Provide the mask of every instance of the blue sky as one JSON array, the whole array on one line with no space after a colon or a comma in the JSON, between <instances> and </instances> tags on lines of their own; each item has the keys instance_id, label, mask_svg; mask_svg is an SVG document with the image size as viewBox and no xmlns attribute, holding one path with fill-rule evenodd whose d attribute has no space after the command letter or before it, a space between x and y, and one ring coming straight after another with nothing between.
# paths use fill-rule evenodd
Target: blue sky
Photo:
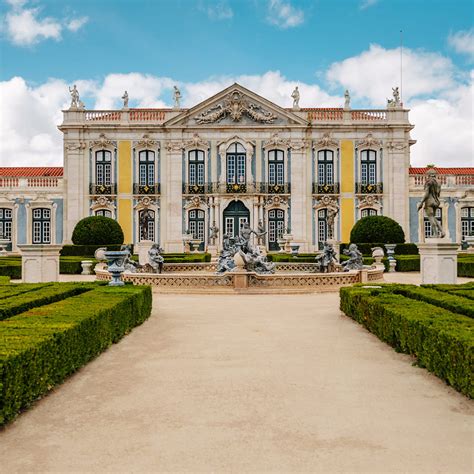
<instances>
[{"instance_id":1,"label":"blue sky","mask_svg":"<svg viewBox=\"0 0 474 474\"><path fill-rule=\"evenodd\" d=\"M472 68L474 60L473 4L472 0L236 0L0 0L2 19L0 34L0 105L9 122L0 126L0 164L7 164L12 151L26 161L61 162L60 136L54 127L61 121L60 109L68 103L68 84L77 83L83 100L89 108L118 107L123 90L128 89L131 106L166 106L171 104L172 84L181 86L185 106L192 106L235 80L283 106L291 105L290 93L296 83L300 84L302 106L339 106L345 88L350 89L354 107L384 107L392 87L399 84L399 31L403 30L404 52L404 102L412 111L412 120L416 127L414 137L422 143L413 148L413 164L472 165ZM452 133L458 134L456 142L445 145L432 140L433 135ZM36 109L25 125L18 114L32 107ZM441 113L443 117L433 126L433 117ZM449 151L456 144L457 152Z\"/></svg>"}]
</instances>

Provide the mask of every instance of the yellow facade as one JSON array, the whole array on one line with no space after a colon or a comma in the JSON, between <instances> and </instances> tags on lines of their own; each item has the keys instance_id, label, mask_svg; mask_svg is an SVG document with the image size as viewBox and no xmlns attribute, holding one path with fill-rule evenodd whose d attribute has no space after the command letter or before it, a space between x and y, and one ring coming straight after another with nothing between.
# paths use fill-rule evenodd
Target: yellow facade
<instances>
[{"instance_id":1,"label":"yellow facade","mask_svg":"<svg viewBox=\"0 0 474 474\"><path fill-rule=\"evenodd\" d=\"M354 197L344 197L344 193L349 193L353 194L355 185L354 178L354 145L352 140L341 140L341 191L342 195L341 200L341 238L342 242L350 242L350 233L355 221Z\"/></svg>"},{"instance_id":2,"label":"yellow facade","mask_svg":"<svg viewBox=\"0 0 474 474\"><path fill-rule=\"evenodd\" d=\"M133 243L133 238L132 217L133 213L132 204L132 191L133 181L132 177L133 173L132 162L131 145L131 141L119 141L118 146L118 195L129 194L129 198L119 198L117 204L117 217L118 221L121 226L124 233L124 243Z\"/></svg>"}]
</instances>

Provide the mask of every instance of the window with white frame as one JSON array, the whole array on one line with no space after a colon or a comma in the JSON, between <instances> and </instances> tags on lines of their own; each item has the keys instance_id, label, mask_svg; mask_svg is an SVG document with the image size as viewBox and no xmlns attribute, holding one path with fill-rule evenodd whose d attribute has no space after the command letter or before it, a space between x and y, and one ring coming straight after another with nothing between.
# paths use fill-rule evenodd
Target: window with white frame
<instances>
[{"instance_id":1,"label":"window with white frame","mask_svg":"<svg viewBox=\"0 0 474 474\"><path fill-rule=\"evenodd\" d=\"M205 230L204 226L205 222L205 213L201 210L196 209L194 210L190 210L188 214L188 228L193 236L193 238L199 240L204 241L205 235Z\"/></svg>"},{"instance_id":2,"label":"window with white frame","mask_svg":"<svg viewBox=\"0 0 474 474\"><path fill-rule=\"evenodd\" d=\"M33 244L51 244L51 210L48 208L36 208L32 210L32 240Z\"/></svg>"},{"instance_id":3,"label":"window with white frame","mask_svg":"<svg viewBox=\"0 0 474 474\"><path fill-rule=\"evenodd\" d=\"M361 218L367 217L370 216L376 216L377 214L377 210L372 208L366 208L361 210Z\"/></svg>"},{"instance_id":4,"label":"window with white frame","mask_svg":"<svg viewBox=\"0 0 474 474\"><path fill-rule=\"evenodd\" d=\"M192 150L188 152L188 185L196 185L200 186L204 185L205 177L205 156L204 151L200 150Z\"/></svg>"},{"instance_id":5,"label":"window with white frame","mask_svg":"<svg viewBox=\"0 0 474 474\"><path fill-rule=\"evenodd\" d=\"M430 222L426 216L424 218L424 232L425 238L429 237L433 237L435 236ZM437 208L435 216L437 220L438 220L441 225L442 223L442 208Z\"/></svg>"},{"instance_id":6,"label":"window with white frame","mask_svg":"<svg viewBox=\"0 0 474 474\"><path fill-rule=\"evenodd\" d=\"M368 185L372 185L376 184L377 180L377 164L376 160L377 154L375 150L362 150L360 156L361 154L361 184Z\"/></svg>"},{"instance_id":7,"label":"window with white frame","mask_svg":"<svg viewBox=\"0 0 474 474\"><path fill-rule=\"evenodd\" d=\"M246 183L246 152L244 147L239 143L234 143L228 148L227 153L227 184L242 184Z\"/></svg>"},{"instance_id":8,"label":"window with white frame","mask_svg":"<svg viewBox=\"0 0 474 474\"><path fill-rule=\"evenodd\" d=\"M0 238L6 239L11 241L12 235L12 210L8 208L0 208Z\"/></svg>"},{"instance_id":9,"label":"window with white frame","mask_svg":"<svg viewBox=\"0 0 474 474\"><path fill-rule=\"evenodd\" d=\"M318 153L318 185L330 185L334 184L334 152L330 150L319 150Z\"/></svg>"},{"instance_id":10,"label":"window with white frame","mask_svg":"<svg viewBox=\"0 0 474 474\"><path fill-rule=\"evenodd\" d=\"M99 209L95 211L95 215L98 216L100 216L112 218L112 214L110 210L104 209Z\"/></svg>"},{"instance_id":11,"label":"window with white frame","mask_svg":"<svg viewBox=\"0 0 474 474\"><path fill-rule=\"evenodd\" d=\"M139 186L153 186L155 183L155 152L150 150L143 150L139 152Z\"/></svg>"},{"instance_id":12,"label":"window with white frame","mask_svg":"<svg viewBox=\"0 0 474 474\"><path fill-rule=\"evenodd\" d=\"M284 185L284 152L281 150L270 150L268 153L268 184L273 185Z\"/></svg>"},{"instance_id":13,"label":"window with white frame","mask_svg":"<svg viewBox=\"0 0 474 474\"><path fill-rule=\"evenodd\" d=\"M139 212L139 240L141 241L146 240L155 241L155 211L148 209L144 209ZM143 224L141 223L145 223L146 233L144 231Z\"/></svg>"},{"instance_id":14,"label":"window with white frame","mask_svg":"<svg viewBox=\"0 0 474 474\"><path fill-rule=\"evenodd\" d=\"M327 209L318 209L317 229L318 235L318 248L322 250L324 242L328 239L327 215Z\"/></svg>"},{"instance_id":15,"label":"window with white frame","mask_svg":"<svg viewBox=\"0 0 474 474\"><path fill-rule=\"evenodd\" d=\"M107 186L111 185L112 181L112 155L110 151L106 150L98 150L95 155L96 158L95 163L95 183L98 185L103 185Z\"/></svg>"},{"instance_id":16,"label":"window with white frame","mask_svg":"<svg viewBox=\"0 0 474 474\"><path fill-rule=\"evenodd\" d=\"M461 210L461 233L462 235L461 239L464 240L466 236L474 235L474 207L462 207Z\"/></svg>"}]
</instances>

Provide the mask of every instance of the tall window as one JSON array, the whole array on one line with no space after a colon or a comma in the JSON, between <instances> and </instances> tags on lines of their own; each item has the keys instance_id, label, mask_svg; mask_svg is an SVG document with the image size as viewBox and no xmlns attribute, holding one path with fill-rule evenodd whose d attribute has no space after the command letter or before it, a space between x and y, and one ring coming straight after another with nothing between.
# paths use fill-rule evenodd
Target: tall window
<instances>
[{"instance_id":1,"label":"tall window","mask_svg":"<svg viewBox=\"0 0 474 474\"><path fill-rule=\"evenodd\" d=\"M284 152L281 150L272 150L268 152L268 183L271 185L284 185Z\"/></svg>"},{"instance_id":2,"label":"tall window","mask_svg":"<svg viewBox=\"0 0 474 474\"><path fill-rule=\"evenodd\" d=\"M318 248L322 250L324 242L326 241L328 237L327 218L327 209L319 209L318 212L317 230L318 234Z\"/></svg>"},{"instance_id":3,"label":"tall window","mask_svg":"<svg viewBox=\"0 0 474 474\"><path fill-rule=\"evenodd\" d=\"M376 216L377 214L377 210L375 209L370 208L366 208L361 210L361 218L371 216Z\"/></svg>"},{"instance_id":4,"label":"tall window","mask_svg":"<svg viewBox=\"0 0 474 474\"><path fill-rule=\"evenodd\" d=\"M228 148L227 153L227 184L242 184L246 183L246 155L245 148L239 143L234 143Z\"/></svg>"},{"instance_id":5,"label":"tall window","mask_svg":"<svg viewBox=\"0 0 474 474\"><path fill-rule=\"evenodd\" d=\"M153 186L155 183L155 153L150 150L144 150L139 152L139 186Z\"/></svg>"},{"instance_id":6,"label":"tall window","mask_svg":"<svg viewBox=\"0 0 474 474\"><path fill-rule=\"evenodd\" d=\"M155 241L155 212L148 209L144 209L139 212L139 224L140 222L139 231L139 239L140 241L144 240L148 240ZM146 233L143 228L143 224L145 223Z\"/></svg>"},{"instance_id":7,"label":"tall window","mask_svg":"<svg viewBox=\"0 0 474 474\"><path fill-rule=\"evenodd\" d=\"M376 159L376 151L372 150L363 150L361 153L361 184L370 185L375 185L377 180Z\"/></svg>"},{"instance_id":8,"label":"tall window","mask_svg":"<svg viewBox=\"0 0 474 474\"><path fill-rule=\"evenodd\" d=\"M104 185L106 186L111 185L111 174L112 170L111 166L112 158L111 152L107 150L100 150L96 152L96 162L95 164L96 168L96 172L95 181L97 185Z\"/></svg>"},{"instance_id":9,"label":"tall window","mask_svg":"<svg viewBox=\"0 0 474 474\"><path fill-rule=\"evenodd\" d=\"M268 216L268 236L269 250L278 250L279 248L278 240L282 238L285 230L285 211L278 209L274 209L269 211Z\"/></svg>"},{"instance_id":10,"label":"tall window","mask_svg":"<svg viewBox=\"0 0 474 474\"><path fill-rule=\"evenodd\" d=\"M318 185L330 185L334 184L334 155L333 151L329 150L320 150L318 153Z\"/></svg>"},{"instance_id":11,"label":"tall window","mask_svg":"<svg viewBox=\"0 0 474 474\"><path fill-rule=\"evenodd\" d=\"M465 207L461 209L461 227L462 241L467 236L474 235L474 207Z\"/></svg>"},{"instance_id":12,"label":"tall window","mask_svg":"<svg viewBox=\"0 0 474 474\"><path fill-rule=\"evenodd\" d=\"M11 241L12 233L12 210L7 208L0 208L0 238L7 239Z\"/></svg>"},{"instance_id":13,"label":"tall window","mask_svg":"<svg viewBox=\"0 0 474 474\"><path fill-rule=\"evenodd\" d=\"M33 244L47 244L51 243L51 213L50 209L44 208L37 208L33 209L32 216L33 218L32 223L32 227L33 233L32 238Z\"/></svg>"},{"instance_id":14,"label":"tall window","mask_svg":"<svg viewBox=\"0 0 474 474\"><path fill-rule=\"evenodd\" d=\"M204 151L200 150L191 150L188 154L188 185L196 185L200 186L204 185L205 177Z\"/></svg>"},{"instance_id":15,"label":"tall window","mask_svg":"<svg viewBox=\"0 0 474 474\"><path fill-rule=\"evenodd\" d=\"M425 238L428 237L433 237L434 233L431 224L426 216L424 218L424 230ZM436 211L436 218L440 223L441 225L442 221L442 209L438 208Z\"/></svg>"},{"instance_id":16,"label":"tall window","mask_svg":"<svg viewBox=\"0 0 474 474\"><path fill-rule=\"evenodd\" d=\"M204 228L205 220L205 213L201 210L196 209L194 210L190 210L188 214L188 228L193 236L193 238L201 241L199 249L203 250L204 246L205 234L205 226Z\"/></svg>"},{"instance_id":17,"label":"tall window","mask_svg":"<svg viewBox=\"0 0 474 474\"><path fill-rule=\"evenodd\" d=\"M112 214L110 210L104 209L99 209L95 211L95 215L98 216L108 217L111 218L112 216Z\"/></svg>"}]
</instances>

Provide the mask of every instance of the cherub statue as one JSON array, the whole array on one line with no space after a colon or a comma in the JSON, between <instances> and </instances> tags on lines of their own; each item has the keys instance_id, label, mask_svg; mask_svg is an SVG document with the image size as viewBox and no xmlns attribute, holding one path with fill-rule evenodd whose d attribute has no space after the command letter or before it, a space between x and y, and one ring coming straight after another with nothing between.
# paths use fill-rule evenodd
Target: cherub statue
<instances>
[{"instance_id":1,"label":"cherub statue","mask_svg":"<svg viewBox=\"0 0 474 474\"><path fill-rule=\"evenodd\" d=\"M174 99L174 108L179 109L180 107L180 103L181 95L180 91L176 85L172 87L174 87L174 95L173 93Z\"/></svg>"},{"instance_id":2,"label":"cherub statue","mask_svg":"<svg viewBox=\"0 0 474 474\"><path fill-rule=\"evenodd\" d=\"M128 109L129 96L128 95L127 91L125 91L123 97L122 95L123 105L123 109Z\"/></svg>"},{"instance_id":3,"label":"cherub statue","mask_svg":"<svg viewBox=\"0 0 474 474\"><path fill-rule=\"evenodd\" d=\"M80 104L80 100L79 93L75 84L74 84L72 90L69 86L69 91L71 95L71 103L70 108L79 108Z\"/></svg>"},{"instance_id":4,"label":"cherub statue","mask_svg":"<svg viewBox=\"0 0 474 474\"><path fill-rule=\"evenodd\" d=\"M131 245L127 244L121 246L121 251L128 251L128 255L124 257L123 264L125 271L127 271L133 273L137 272L137 270L140 266L139 264L131 259Z\"/></svg>"},{"instance_id":5,"label":"cherub statue","mask_svg":"<svg viewBox=\"0 0 474 474\"><path fill-rule=\"evenodd\" d=\"M153 269L155 273L157 273L161 274L163 269L164 259L164 258L161 254L161 249L160 249L158 244L154 243L156 244L153 244L148 253L149 259L150 264Z\"/></svg>"},{"instance_id":6,"label":"cherub statue","mask_svg":"<svg viewBox=\"0 0 474 474\"><path fill-rule=\"evenodd\" d=\"M316 262L319 263L319 270L323 273L331 272L335 270L335 266L338 262L336 253L332 245L325 241L322 253L315 258Z\"/></svg>"},{"instance_id":7,"label":"cherub statue","mask_svg":"<svg viewBox=\"0 0 474 474\"><path fill-rule=\"evenodd\" d=\"M298 89L298 86L296 86L294 90L291 95L291 96L293 99L293 107L294 109L298 109L299 107L300 93Z\"/></svg>"},{"instance_id":8,"label":"cherub statue","mask_svg":"<svg viewBox=\"0 0 474 474\"><path fill-rule=\"evenodd\" d=\"M349 249L344 250L343 253L351 258L344 262L342 264L344 271L355 270L361 270L363 267L363 260L361 252L358 249L356 244L353 243L349 245Z\"/></svg>"},{"instance_id":9,"label":"cherub statue","mask_svg":"<svg viewBox=\"0 0 474 474\"><path fill-rule=\"evenodd\" d=\"M427 172L427 177L424 188L425 192L423 199L418 205L418 210L424 209L426 215L431 225L432 230L436 237L444 238L445 234L441 224L436 217L436 212L440 205L440 198L441 186L436 179L437 173L434 168L430 168Z\"/></svg>"}]
</instances>

